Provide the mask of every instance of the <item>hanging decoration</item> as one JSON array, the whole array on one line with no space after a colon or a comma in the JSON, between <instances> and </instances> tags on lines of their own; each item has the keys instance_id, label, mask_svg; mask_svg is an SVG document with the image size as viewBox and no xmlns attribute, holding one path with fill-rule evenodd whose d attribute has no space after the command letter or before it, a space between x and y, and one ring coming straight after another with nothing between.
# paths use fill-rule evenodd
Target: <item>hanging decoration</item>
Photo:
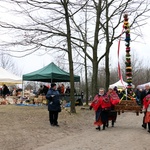
<instances>
[{"instance_id":1,"label":"hanging decoration","mask_svg":"<svg viewBox=\"0 0 150 150\"><path fill-rule=\"evenodd\" d=\"M124 32L123 33L124 29L124 27L120 35L118 45L118 76L121 82L125 89L126 89L126 87L123 82L123 79L121 69L119 59L119 54L120 56L119 52L120 54L120 48L121 36Z\"/></svg>"}]
</instances>

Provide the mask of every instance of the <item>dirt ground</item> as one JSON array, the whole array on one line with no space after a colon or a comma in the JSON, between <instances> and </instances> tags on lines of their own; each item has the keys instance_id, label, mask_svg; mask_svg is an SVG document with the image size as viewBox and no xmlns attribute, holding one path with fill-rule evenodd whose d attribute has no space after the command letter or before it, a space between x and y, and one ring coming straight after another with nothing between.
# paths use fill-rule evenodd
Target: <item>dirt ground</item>
<instances>
[{"instance_id":1,"label":"dirt ground","mask_svg":"<svg viewBox=\"0 0 150 150\"><path fill-rule=\"evenodd\" d=\"M118 115L117 122L115 123L115 127L109 127L104 130L98 132L93 124L94 120L94 110L82 110L80 105L76 107L77 113L70 115L66 110L62 110L62 111L59 115L59 123L60 127L51 127L49 124L47 106L26 106L4 105L0 105L0 150L150 150L150 134L144 129L141 126L143 114L139 114L139 116L132 112L121 113L121 115Z\"/></svg>"}]
</instances>

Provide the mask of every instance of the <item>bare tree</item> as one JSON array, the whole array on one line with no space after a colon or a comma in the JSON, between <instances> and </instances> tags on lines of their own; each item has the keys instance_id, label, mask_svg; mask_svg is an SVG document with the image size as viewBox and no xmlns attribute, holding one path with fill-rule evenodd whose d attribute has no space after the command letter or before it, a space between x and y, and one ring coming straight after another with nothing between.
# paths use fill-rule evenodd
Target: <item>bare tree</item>
<instances>
[{"instance_id":1,"label":"bare tree","mask_svg":"<svg viewBox=\"0 0 150 150\"><path fill-rule=\"evenodd\" d=\"M122 33L119 34L117 31L121 24L123 25L123 15L127 12L131 20L130 21L130 26L132 29L132 33L134 32L135 35L133 39L141 35L138 32L137 34L135 29L138 27L140 27L146 23L143 21L149 17L143 14L146 14L150 9L148 8L149 4L149 1L145 1L143 0L139 2L140 1L133 1L129 0L123 1L124 0L119 1L111 0L106 0L103 4L105 7L105 9L101 19L101 25L104 31L104 34L106 42L106 46L105 50L106 54L105 59L106 80L106 90L108 87L110 82L109 59L110 51L112 46L114 42L115 41L120 37Z\"/></svg>"},{"instance_id":2,"label":"bare tree","mask_svg":"<svg viewBox=\"0 0 150 150\"><path fill-rule=\"evenodd\" d=\"M24 56L28 55L40 49L41 53L49 53L55 55L57 51L58 53L64 52L68 53L69 69L71 76L71 83L72 87L74 86L73 79L73 61L72 57L76 52L73 50L77 47L81 48L80 49L80 53L84 55L91 61L92 65L92 95L94 95L98 88L98 67L101 60L105 57L106 86L107 90L110 81L109 60L110 49L116 39L120 38L120 32L119 34L118 29L122 23L123 14L127 11L129 16L133 16L132 21L130 21L131 26L133 29L138 27L144 24L144 19L146 19L145 13L149 11L149 1L141 0L143 1L120 0L122 1L114 0L108 0L104 1L98 0L83 0L79 2L75 2L70 0L60 0L62 1L54 0L46 0L41 2L40 0L6 0L4 1L16 6L15 7L15 16L20 15L19 17L24 18L23 24L17 24L12 21L11 22L1 21L0 25L4 28L13 29L9 32L15 34L20 38L14 39L9 44L10 46L15 45L21 45L20 50L13 50L13 52L18 52ZM87 28L85 31L85 22L82 15L84 9L87 9ZM0 45L2 46L8 46L8 42ZM7 49L8 54L12 50ZM139 33L134 33L138 36L139 36ZM87 35L84 33L87 32Z\"/></svg>"},{"instance_id":3,"label":"bare tree","mask_svg":"<svg viewBox=\"0 0 150 150\"><path fill-rule=\"evenodd\" d=\"M14 62L12 57L8 56L8 55L3 53L2 51L0 54L0 66L5 69L10 71L11 72L17 75L21 75L20 74L18 71L18 69L16 63Z\"/></svg>"},{"instance_id":4,"label":"bare tree","mask_svg":"<svg viewBox=\"0 0 150 150\"><path fill-rule=\"evenodd\" d=\"M65 52L68 54L69 70L70 74L71 94L71 112L75 112L74 88L74 74L73 59L72 40L72 36L70 36L77 33L71 33L74 32L70 29L74 28L71 26L70 19L72 17L77 13L81 6L79 6L77 4L69 2L68 0L64 0L58 1L59 0L46 1L42 2L38 0L31 0L27 1L27 0L22 1L16 0L11 0L9 1L5 0L8 2L12 5L16 4L18 5L15 5L16 10L14 11L17 15L21 14L22 17L24 15L28 22L24 21L24 25L15 24L11 22L2 22L1 20L1 27L10 29L14 29L17 35L23 38L17 38L8 44L8 42L1 44L1 46L5 46L20 45L20 50L17 51L15 50L6 49L5 52L9 53L11 56L10 52L17 52L21 54L23 54L18 57L22 57L30 54L40 49L41 53L48 53L53 54L53 57L57 52L62 53L60 52ZM75 9L74 6L77 6Z\"/></svg>"},{"instance_id":5,"label":"bare tree","mask_svg":"<svg viewBox=\"0 0 150 150\"><path fill-rule=\"evenodd\" d=\"M77 37L71 37L77 41L73 44L75 44L82 49L86 56L92 63L93 72L92 81L92 95L96 94L96 92L98 88L98 66L101 60L105 57L105 62L106 82L105 87L108 88L110 81L110 73L109 69L110 61L109 62L110 52L111 48L115 41L119 39L122 33L118 33L118 27L120 30L120 26L123 25L123 16L126 11L128 12L129 16L133 17L132 18L130 22L130 26L134 32L134 36L133 41L140 35L135 29L139 28L140 27L145 24L144 20L148 18L149 17L145 15L149 10L148 5L149 7L149 2L144 0L139 2L140 1L134 1L128 0L124 1L112 0L101 1L99 0L97 1L93 0L88 2L86 6L83 10L88 9L88 13L90 17L87 18L88 22L88 26L89 28L85 31L84 28L83 23L79 23L75 22L74 18L71 18L76 28L76 31L81 35L81 39L77 39ZM88 38L84 36L84 32L91 32L91 36L93 41L92 42L88 35ZM89 30L90 27L90 22L94 21L94 25L91 26L93 30L93 31ZM85 42L87 47L87 48L91 50L90 52L83 48L84 46ZM102 44L105 50L102 49L101 46ZM76 42L80 40L80 43ZM93 14L95 15L90 15Z\"/></svg>"}]
</instances>

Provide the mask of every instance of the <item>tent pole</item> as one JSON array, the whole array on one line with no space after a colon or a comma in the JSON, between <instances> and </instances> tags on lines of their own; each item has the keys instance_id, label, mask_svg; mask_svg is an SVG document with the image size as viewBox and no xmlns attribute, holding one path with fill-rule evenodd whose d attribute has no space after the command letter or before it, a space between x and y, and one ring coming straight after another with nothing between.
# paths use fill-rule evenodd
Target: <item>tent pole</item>
<instances>
[{"instance_id":1,"label":"tent pole","mask_svg":"<svg viewBox=\"0 0 150 150\"><path fill-rule=\"evenodd\" d=\"M24 97L24 83L22 79L22 97Z\"/></svg>"},{"instance_id":2,"label":"tent pole","mask_svg":"<svg viewBox=\"0 0 150 150\"><path fill-rule=\"evenodd\" d=\"M127 87L125 91L126 93L126 101L127 99L128 94L127 91Z\"/></svg>"}]
</instances>

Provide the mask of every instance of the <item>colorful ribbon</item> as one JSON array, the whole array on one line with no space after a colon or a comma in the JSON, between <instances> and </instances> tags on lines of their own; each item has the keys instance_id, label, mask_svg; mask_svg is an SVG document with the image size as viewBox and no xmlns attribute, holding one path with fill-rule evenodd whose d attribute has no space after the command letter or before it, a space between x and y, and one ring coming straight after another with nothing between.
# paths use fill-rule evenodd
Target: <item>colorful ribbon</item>
<instances>
[{"instance_id":1,"label":"colorful ribbon","mask_svg":"<svg viewBox=\"0 0 150 150\"><path fill-rule=\"evenodd\" d=\"M124 85L122 76L120 64L119 59L120 45L121 40L121 36L124 32L124 28L123 27L122 32L120 35L118 43L118 74L119 78L121 81L122 85L126 88L126 86Z\"/></svg>"}]
</instances>

